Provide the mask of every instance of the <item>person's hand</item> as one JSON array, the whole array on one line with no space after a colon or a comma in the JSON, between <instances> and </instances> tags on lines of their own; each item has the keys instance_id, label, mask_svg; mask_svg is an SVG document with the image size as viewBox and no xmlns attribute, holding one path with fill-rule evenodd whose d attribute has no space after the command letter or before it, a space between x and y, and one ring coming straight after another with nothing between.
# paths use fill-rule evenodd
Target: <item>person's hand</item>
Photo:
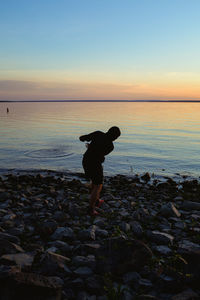
<instances>
[{"instance_id":1,"label":"person's hand","mask_svg":"<svg viewBox=\"0 0 200 300\"><path fill-rule=\"evenodd\" d=\"M84 140L84 136L80 136L79 139L79 140L83 142Z\"/></svg>"},{"instance_id":2,"label":"person's hand","mask_svg":"<svg viewBox=\"0 0 200 300\"><path fill-rule=\"evenodd\" d=\"M90 144L88 143L85 144L85 145L87 149L89 148Z\"/></svg>"}]
</instances>

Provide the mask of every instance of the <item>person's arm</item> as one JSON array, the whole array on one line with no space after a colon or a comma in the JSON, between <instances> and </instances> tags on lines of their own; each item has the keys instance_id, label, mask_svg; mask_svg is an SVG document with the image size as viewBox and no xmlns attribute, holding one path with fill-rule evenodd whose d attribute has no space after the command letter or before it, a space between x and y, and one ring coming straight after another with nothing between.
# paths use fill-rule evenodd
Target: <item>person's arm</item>
<instances>
[{"instance_id":1,"label":"person's arm","mask_svg":"<svg viewBox=\"0 0 200 300\"><path fill-rule=\"evenodd\" d=\"M95 136L98 131L94 131L96 132L93 132L87 135L80 136L79 139L79 140L83 142L88 141L88 142L92 140Z\"/></svg>"}]
</instances>

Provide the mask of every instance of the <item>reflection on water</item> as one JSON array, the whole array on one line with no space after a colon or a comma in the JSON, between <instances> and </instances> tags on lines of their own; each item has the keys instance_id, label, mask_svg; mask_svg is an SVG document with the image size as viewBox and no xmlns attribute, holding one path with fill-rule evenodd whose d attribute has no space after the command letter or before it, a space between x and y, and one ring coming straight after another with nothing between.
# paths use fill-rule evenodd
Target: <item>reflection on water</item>
<instances>
[{"instance_id":1,"label":"reflection on water","mask_svg":"<svg viewBox=\"0 0 200 300\"><path fill-rule=\"evenodd\" d=\"M58 149L54 148L55 149L41 149L32 151L25 153L26 156L34 158L44 158L48 159L53 158L58 158L65 157L73 155L73 153L69 153L65 150L57 148Z\"/></svg>"},{"instance_id":2,"label":"reflection on water","mask_svg":"<svg viewBox=\"0 0 200 300\"><path fill-rule=\"evenodd\" d=\"M115 150L106 159L104 168L107 173L124 173L137 172L141 173L146 171L162 173L165 168L164 174L173 174L177 172L198 174L200 166L199 160L200 130L200 103L76 103L0 103L0 168L45 168L59 170L82 171L81 160L86 146L79 141L79 136L97 130L107 131L113 125L120 127L122 134L115 144ZM10 112L7 113L7 106Z\"/></svg>"}]
</instances>

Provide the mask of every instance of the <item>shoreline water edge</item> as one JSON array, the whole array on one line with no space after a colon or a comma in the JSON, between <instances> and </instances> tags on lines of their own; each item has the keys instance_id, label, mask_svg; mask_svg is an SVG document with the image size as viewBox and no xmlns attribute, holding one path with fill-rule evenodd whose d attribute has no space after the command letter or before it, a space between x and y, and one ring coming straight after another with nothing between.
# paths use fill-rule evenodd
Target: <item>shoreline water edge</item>
<instances>
[{"instance_id":1,"label":"shoreline water edge","mask_svg":"<svg viewBox=\"0 0 200 300\"><path fill-rule=\"evenodd\" d=\"M57 172L49 170L12 170L0 170L0 280L1 300L24 299L55 299L59 300L80 299L104 300L108 299L173 300L185 300L200 299L199 283L200 271L200 179L177 174L175 177L160 177L150 173L128 176L122 175L106 176L101 196L105 200L101 207L97 209L100 214L96 217L90 217L87 212L89 205L89 189L82 173L66 173L61 171Z\"/></svg>"}]
</instances>

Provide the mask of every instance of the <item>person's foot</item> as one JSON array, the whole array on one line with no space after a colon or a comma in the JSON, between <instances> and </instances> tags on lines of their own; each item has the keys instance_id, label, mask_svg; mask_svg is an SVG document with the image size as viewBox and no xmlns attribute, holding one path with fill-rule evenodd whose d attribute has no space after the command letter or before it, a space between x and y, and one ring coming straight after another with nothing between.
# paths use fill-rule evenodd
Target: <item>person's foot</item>
<instances>
[{"instance_id":1,"label":"person's foot","mask_svg":"<svg viewBox=\"0 0 200 300\"><path fill-rule=\"evenodd\" d=\"M89 215L91 216L95 216L99 215L99 211L98 213L95 209L89 209Z\"/></svg>"},{"instance_id":2,"label":"person's foot","mask_svg":"<svg viewBox=\"0 0 200 300\"><path fill-rule=\"evenodd\" d=\"M98 200L100 201L98 201L96 206L99 207L104 203L104 200L100 199Z\"/></svg>"}]
</instances>

